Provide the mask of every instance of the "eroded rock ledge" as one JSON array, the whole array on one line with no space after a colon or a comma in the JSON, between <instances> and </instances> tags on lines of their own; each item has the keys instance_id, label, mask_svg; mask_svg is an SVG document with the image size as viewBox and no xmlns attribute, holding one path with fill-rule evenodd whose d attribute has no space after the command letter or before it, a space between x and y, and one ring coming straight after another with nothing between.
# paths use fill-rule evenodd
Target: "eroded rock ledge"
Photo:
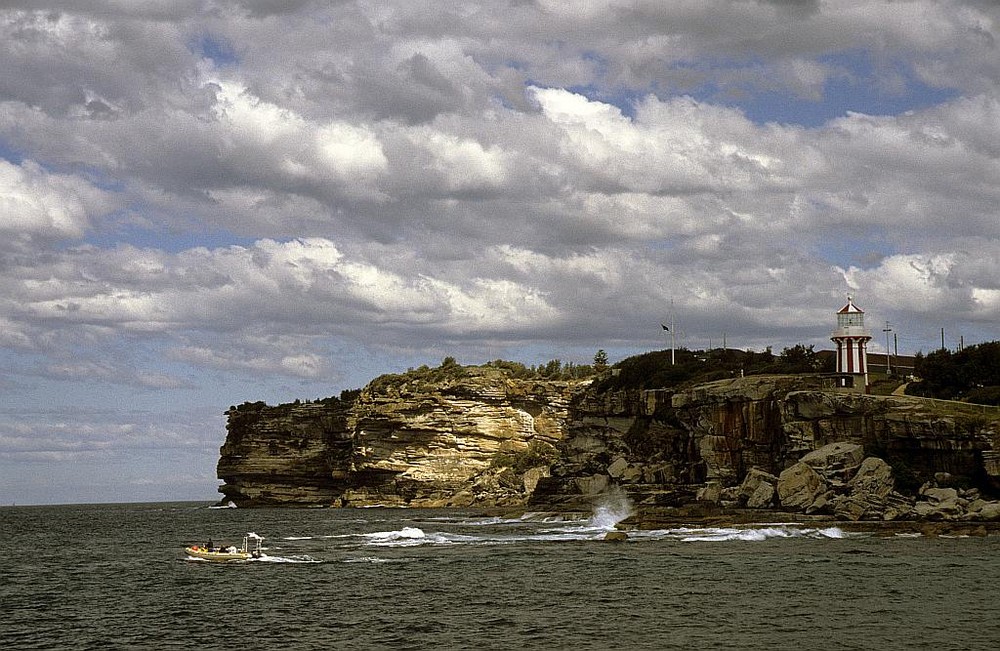
<instances>
[{"instance_id":1,"label":"eroded rock ledge","mask_svg":"<svg viewBox=\"0 0 1000 651\"><path fill-rule=\"evenodd\" d=\"M1000 410L944 401L838 393L817 376L756 376L708 383L684 390L598 392L585 383L515 379L502 368L461 366L461 372L432 380L407 374L378 378L352 403L336 400L271 407L258 403L231 409L219 467L223 497L241 506L486 506L581 510L614 485L623 489L640 511L652 514L692 508L705 513L774 510L803 516L859 520L1000 520L1000 506L995 501L1000 485Z\"/></svg>"}]
</instances>

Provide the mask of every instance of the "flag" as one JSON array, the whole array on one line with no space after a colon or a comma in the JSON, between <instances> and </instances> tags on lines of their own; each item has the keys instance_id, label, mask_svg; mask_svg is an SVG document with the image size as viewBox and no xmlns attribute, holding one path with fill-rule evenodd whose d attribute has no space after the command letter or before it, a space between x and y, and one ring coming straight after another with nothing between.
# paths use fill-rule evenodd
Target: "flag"
<instances>
[{"instance_id":1,"label":"flag","mask_svg":"<svg viewBox=\"0 0 1000 651\"><path fill-rule=\"evenodd\" d=\"M666 325L661 323L661 326L663 330L669 331L669 327Z\"/></svg>"}]
</instances>

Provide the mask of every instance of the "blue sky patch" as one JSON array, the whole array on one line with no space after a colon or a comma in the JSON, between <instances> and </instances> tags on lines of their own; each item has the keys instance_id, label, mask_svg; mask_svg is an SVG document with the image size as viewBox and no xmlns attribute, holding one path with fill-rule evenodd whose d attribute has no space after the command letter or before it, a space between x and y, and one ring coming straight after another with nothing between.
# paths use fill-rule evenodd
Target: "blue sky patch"
<instances>
[{"instance_id":1,"label":"blue sky patch","mask_svg":"<svg viewBox=\"0 0 1000 651\"><path fill-rule=\"evenodd\" d=\"M223 37L217 35L205 34L193 42L191 50L205 58L211 59L217 67L221 67L238 64L239 60L231 44Z\"/></svg>"},{"instance_id":2,"label":"blue sky patch","mask_svg":"<svg viewBox=\"0 0 1000 651\"><path fill-rule=\"evenodd\" d=\"M700 99L741 109L748 118L759 124L771 122L817 127L851 112L873 115L896 115L933 106L953 99L960 94L956 89L929 86L917 78L909 64L898 58L876 64L870 51L852 51L820 57L817 61L832 68L834 72L825 80L821 99L813 100L797 96L793 93L744 87L745 92L740 98L723 97L719 87L708 84L693 94Z\"/></svg>"},{"instance_id":3,"label":"blue sky patch","mask_svg":"<svg viewBox=\"0 0 1000 651\"><path fill-rule=\"evenodd\" d=\"M199 247L213 249L231 246L249 246L261 238L237 236L227 231L220 230L210 231L172 229L164 227L147 227L143 225L129 222L126 213L119 213L85 236L83 242L100 248L111 249L124 243L140 248L148 248L160 250L169 253L175 253ZM74 247L80 243L72 243Z\"/></svg>"}]
</instances>

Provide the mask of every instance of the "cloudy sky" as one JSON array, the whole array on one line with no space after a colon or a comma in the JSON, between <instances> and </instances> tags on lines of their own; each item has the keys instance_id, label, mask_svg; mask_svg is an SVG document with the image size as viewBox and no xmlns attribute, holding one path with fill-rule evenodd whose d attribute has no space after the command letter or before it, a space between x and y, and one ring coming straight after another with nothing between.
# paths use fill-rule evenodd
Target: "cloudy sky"
<instances>
[{"instance_id":1,"label":"cloudy sky","mask_svg":"<svg viewBox=\"0 0 1000 651\"><path fill-rule=\"evenodd\" d=\"M848 291L866 312L875 351L885 351L882 330L889 321L901 354L934 350L944 329L948 347L993 340L1000 315L1000 9L991 1L592 0L372 1L246 0L5 0L0 9L0 503L216 499L215 465L225 434L224 409L247 400L274 403L336 395L380 375L453 357L468 364L495 359L589 363L600 347L614 360L667 345L659 323L674 319L681 347L781 348L802 342L823 350Z\"/></svg>"}]
</instances>

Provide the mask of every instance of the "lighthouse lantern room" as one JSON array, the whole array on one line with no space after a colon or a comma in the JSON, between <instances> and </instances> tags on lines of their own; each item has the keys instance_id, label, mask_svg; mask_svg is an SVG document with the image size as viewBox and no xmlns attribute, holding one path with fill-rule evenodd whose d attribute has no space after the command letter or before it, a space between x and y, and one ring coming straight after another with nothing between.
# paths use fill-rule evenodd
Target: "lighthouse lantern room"
<instances>
[{"instance_id":1,"label":"lighthouse lantern room","mask_svg":"<svg viewBox=\"0 0 1000 651\"><path fill-rule=\"evenodd\" d=\"M848 302L837 314L837 328L830 337L836 345L836 371L838 376L838 386L856 391L866 391L868 383L867 344L872 338L864 326L864 311L853 304L853 298L848 294Z\"/></svg>"}]
</instances>

